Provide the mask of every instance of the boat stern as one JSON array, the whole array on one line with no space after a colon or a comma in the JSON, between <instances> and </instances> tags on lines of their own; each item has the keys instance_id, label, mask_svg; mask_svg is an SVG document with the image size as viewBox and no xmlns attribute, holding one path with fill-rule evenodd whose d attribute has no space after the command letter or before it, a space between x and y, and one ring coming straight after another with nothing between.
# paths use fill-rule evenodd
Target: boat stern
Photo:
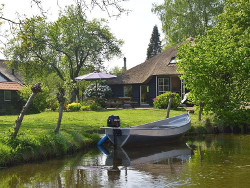
<instances>
[{"instance_id":1,"label":"boat stern","mask_svg":"<svg viewBox=\"0 0 250 188\"><path fill-rule=\"evenodd\" d=\"M105 129L105 133L106 135L113 144L121 147L125 144L130 135L130 129L126 128L109 127L102 127Z\"/></svg>"}]
</instances>

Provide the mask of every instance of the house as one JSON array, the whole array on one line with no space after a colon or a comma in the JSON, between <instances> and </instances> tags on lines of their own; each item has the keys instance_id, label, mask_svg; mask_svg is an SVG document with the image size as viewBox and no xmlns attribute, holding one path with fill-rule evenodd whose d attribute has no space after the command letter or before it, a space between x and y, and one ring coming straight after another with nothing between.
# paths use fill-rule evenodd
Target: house
<instances>
[{"instance_id":1,"label":"house","mask_svg":"<svg viewBox=\"0 0 250 188\"><path fill-rule=\"evenodd\" d=\"M19 95L18 95L17 91L22 89L23 85L24 85L20 75L13 70L15 69L9 69L6 64L4 60L0 60L0 115L3 114L13 114L19 112L20 112L22 106L21 103Z\"/></svg>"},{"instance_id":2,"label":"house","mask_svg":"<svg viewBox=\"0 0 250 188\"><path fill-rule=\"evenodd\" d=\"M131 97L132 101L136 102L141 106L153 106L153 100L155 97L168 91L179 93L181 96L185 93L184 89L183 84L179 77L180 73L177 72L177 68L176 64L175 57L177 53L176 46L174 46L151 58L147 60L143 63L136 66L126 71L120 75L116 78L108 81L107 83L111 88L113 92L113 97Z\"/></svg>"}]
</instances>

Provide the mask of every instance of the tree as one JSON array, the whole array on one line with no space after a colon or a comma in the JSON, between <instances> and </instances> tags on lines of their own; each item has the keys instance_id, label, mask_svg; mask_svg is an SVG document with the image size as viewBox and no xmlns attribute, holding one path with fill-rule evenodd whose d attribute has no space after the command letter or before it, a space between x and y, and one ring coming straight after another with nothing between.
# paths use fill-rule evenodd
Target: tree
<instances>
[{"instance_id":1,"label":"tree","mask_svg":"<svg viewBox=\"0 0 250 188\"><path fill-rule=\"evenodd\" d=\"M159 5L154 4L153 12L157 14L161 21L163 26L163 30L165 34L166 46L170 46L181 42L186 40L189 36L196 37L199 35L204 35L208 29L214 26L217 21L213 18L217 15L223 12L224 4L224 0L165 0L163 4Z\"/></svg>"},{"instance_id":2,"label":"tree","mask_svg":"<svg viewBox=\"0 0 250 188\"><path fill-rule=\"evenodd\" d=\"M21 126L21 124L25 114L27 111L29 107L32 102L32 101L37 94L37 93L42 92L41 86L40 84L42 83L39 83L35 84L31 87L32 93L27 101L20 114L16 121L16 126L14 127L14 131L12 135L15 138L16 137Z\"/></svg>"},{"instance_id":3,"label":"tree","mask_svg":"<svg viewBox=\"0 0 250 188\"><path fill-rule=\"evenodd\" d=\"M53 80L50 79L57 91L60 105L60 109L63 108L64 94L69 90L74 90L73 94L76 94L76 86L74 78L78 76L80 72L90 67L94 67L96 69L101 66L104 59L109 59L120 54L121 52L119 48L123 41L118 40L110 33L109 29L105 24L104 20L99 21L95 19L91 21L87 21L85 15L82 11L81 7L77 6L68 6L60 15L58 20L54 22L47 22L46 18L37 16L23 21L20 27L16 28L17 32L16 37L9 41L6 51L6 55L11 61L12 65L17 67L24 72L27 81L31 78L31 80L46 80L53 75ZM62 111L60 110L58 122L61 122Z\"/></svg>"},{"instance_id":4,"label":"tree","mask_svg":"<svg viewBox=\"0 0 250 188\"><path fill-rule=\"evenodd\" d=\"M124 67L120 68L117 66L116 66L110 70L110 74L116 75L117 76L123 73L124 71Z\"/></svg>"},{"instance_id":5,"label":"tree","mask_svg":"<svg viewBox=\"0 0 250 188\"><path fill-rule=\"evenodd\" d=\"M193 42L188 42L179 48L178 58L181 61L177 62L179 71L182 75L182 79L185 80L187 88L191 90L192 94L192 101L197 104L200 102L204 102L204 110L214 112L220 119L229 124L241 125L243 123L250 123L249 111L247 112L245 108L246 104L250 101L250 81L249 72L250 68L249 55L250 53L249 48L250 44L249 37L249 8L250 4L248 0L229 0L225 8L225 12L218 16L218 24L208 31L206 36L197 37Z\"/></svg>"},{"instance_id":6,"label":"tree","mask_svg":"<svg viewBox=\"0 0 250 188\"><path fill-rule=\"evenodd\" d=\"M150 42L148 46L147 53L147 59L151 58L156 55L160 53L161 51L161 49L162 45L161 47L160 35L158 31L158 27L155 25L153 29L153 31L151 37Z\"/></svg>"}]
</instances>

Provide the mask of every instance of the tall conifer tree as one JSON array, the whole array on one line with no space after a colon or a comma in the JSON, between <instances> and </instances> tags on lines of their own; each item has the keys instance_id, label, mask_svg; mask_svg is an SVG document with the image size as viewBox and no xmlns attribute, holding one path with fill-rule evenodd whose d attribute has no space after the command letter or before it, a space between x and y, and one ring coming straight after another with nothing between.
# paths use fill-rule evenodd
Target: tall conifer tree
<instances>
[{"instance_id":1,"label":"tall conifer tree","mask_svg":"<svg viewBox=\"0 0 250 188\"><path fill-rule=\"evenodd\" d=\"M160 35L158 31L158 27L155 25L153 29L153 31L151 37L150 42L148 46L147 53L147 59L148 59L160 53L161 51L162 45L161 47Z\"/></svg>"}]
</instances>

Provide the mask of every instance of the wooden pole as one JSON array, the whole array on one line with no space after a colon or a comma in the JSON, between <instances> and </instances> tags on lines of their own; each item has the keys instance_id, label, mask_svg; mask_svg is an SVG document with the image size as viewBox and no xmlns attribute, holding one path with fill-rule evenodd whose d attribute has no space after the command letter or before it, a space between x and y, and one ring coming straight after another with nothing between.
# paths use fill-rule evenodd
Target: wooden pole
<instances>
[{"instance_id":1,"label":"wooden pole","mask_svg":"<svg viewBox=\"0 0 250 188\"><path fill-rule=\"evenodd\" d=\"M199 115L198 120L201 121L201 117L204 105L204 102L200 102L199 104L200 108L199 111Z\"/></svg>"},{"instance_id":2,"label":"wooden pole","mask_svg":"<svg viewBox=\"0 0 250 188\"><path fill-rule=\"evenodd\" d=\"M170 96L168 105L167 109L167 113L166 118L169 118L170 111L173 99L174 95L172 93L171 95L170 93L169 98Z\"/></svg>"}]
</instances>

